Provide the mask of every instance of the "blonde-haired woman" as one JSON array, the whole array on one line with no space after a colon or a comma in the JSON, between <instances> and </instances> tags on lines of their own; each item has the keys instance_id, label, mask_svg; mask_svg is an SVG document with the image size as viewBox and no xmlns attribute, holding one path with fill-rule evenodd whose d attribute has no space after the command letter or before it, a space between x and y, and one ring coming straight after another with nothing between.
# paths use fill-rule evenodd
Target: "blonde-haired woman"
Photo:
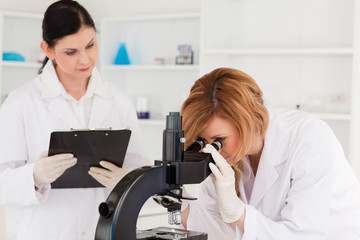
<instances>
[{"instance_id":1,"label":"blonde-haired woman","mask_svg":"<svg viewBox=\"0 0 360 240\"><path fill-rule=\"evenodd\" d=\"M264 104L262 92L254 80L248 75L236 69L218 68L197 80L191 90L189 96L182 106L183 126L188 147L199 138L209 144L219 139L224 147L217 152L211 145L206 145L203 151L211 153L216 163L210 165L213 174L202 183L199 199L191 202L183 211L183 226L190 230L207 232L210 240L227 239L274 239L279 240L334 239L360 239L360 185L346 159L341 146L331 130L324 122L302 112L293 110L278 110Z\"/></svg>"}]
</instances>

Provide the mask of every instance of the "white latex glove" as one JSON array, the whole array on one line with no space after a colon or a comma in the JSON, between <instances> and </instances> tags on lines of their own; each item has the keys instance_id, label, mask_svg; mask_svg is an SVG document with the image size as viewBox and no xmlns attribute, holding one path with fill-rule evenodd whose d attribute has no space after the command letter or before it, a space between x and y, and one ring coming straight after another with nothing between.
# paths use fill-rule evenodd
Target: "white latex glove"
<instances>
[{"instance_id":1,"label":"white latex glove","mask_svg":"<svg viewBox=\"0 0 360 240\"><path fill-rule=\"evenodd\" d=\"M213 181L215 186L218 203L221 215L223 221L227 223L231 223L237 221L243 215L245 207L243 202L239 198L236 193L235 186L235 175L233 170L227 162L213 146L209 144L207 144L203 151L211 154L216 164L216 166L212 163L208 164L213 174Z\"/></svg>"},{"instance_id":2,"label":"white latex glove","mask_svg":"<svg viewBox=\"0 0 360 240\"><path fill-rule=\"evenodd\" d=\"M57 154L52 156L48 156L48 151L43 151L37 160L34 165L33 174L34 178L35 186L38 189L42 188L45 185L53 182L65 172L69 168L73 166L77 163L77 158L75 158L73 154L68 153L64 154Z\"/></svg>"},{"instance_id":3,"label":"white latex glove","mask_svg":"<svg viewBox=\"0 0 360 240\"><path fill-rule=\"evenodd\" d=\"M104 168L94 167L90 167L90 169L88 172L93 178L106 187L111 190L115 187L120 180L129 172L126 168L122 167L124 168L119 167L112 163L107 161L100 161L100 165Z\"/></svg>"}]
</instances>

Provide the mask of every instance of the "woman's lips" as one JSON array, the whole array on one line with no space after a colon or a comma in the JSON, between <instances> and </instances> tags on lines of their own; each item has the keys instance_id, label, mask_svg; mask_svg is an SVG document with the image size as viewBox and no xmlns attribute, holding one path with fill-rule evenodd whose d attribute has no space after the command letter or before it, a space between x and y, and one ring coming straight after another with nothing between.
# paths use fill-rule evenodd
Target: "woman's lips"
<instances>
[{"instance_id":1,"label":"woman's lips","mask_svg":"<svg viewBox=\"0 0 360 240\"><path fill-rule=\"evenodd\" d=\"M84 72L88 71L90 68L90 66L86 68L80 68L79 71Z\"/></svg>"}]
</instances>

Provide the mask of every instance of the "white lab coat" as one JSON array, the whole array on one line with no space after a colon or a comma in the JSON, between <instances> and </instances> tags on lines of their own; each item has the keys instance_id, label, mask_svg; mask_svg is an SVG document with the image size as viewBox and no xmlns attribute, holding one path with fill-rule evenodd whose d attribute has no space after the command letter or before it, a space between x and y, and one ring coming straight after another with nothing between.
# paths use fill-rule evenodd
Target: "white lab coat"
<instances>
[{"instance_id":1,"label":"white lab coat","mask_svg":"<svg viewBox=\"0 0 360 240\"><path fill-rule=\"evenodd\" d=\"M360 240L360 186L344 155L342 147L328 126L320 120L298 111L288 110L275 110L269 107L270 123L266 134L264 146L249 203L244 188L243 179L239 184L242 199L246 205L245 231L243 235L238 228L233 228L222 221L216 200L215 188L209 176L202 184L199 200L190 203L190 210L187 223L188 229L208 233L210 240L226 240L230 239L255 240L336 240L340 239L353 240Z\"/></svg>"},{"instance_id":2,"label":"white lab coat","mask_svg":"<svg viewBox=\"0 0 360 240\"><path fill-rule=\"evenodd\" d=\"M65 130L82 128L71 107L62 96L47 99L41 98L42 78L44 76L57 78L54 68L45 68L44 72L32 81L11 93L3 104L0 113L0 204L5 204L7 240L27 240L31 239L38 240L48 240L57 239L65 240L94 239L94 234L99 216L98 211L98 205L107 198L110 192L105 188L71 189L50 189L50 183L38 193L34 188L33 171L34 163L42 151L47 150L49 146L50 133L55 130ZM89 128L131 129L132 133L124 164L130 170L150 163L145 154L137 121L136 113L129 99L108 82L104 82L107 97L94 95L89 123ZM96 68L93 71L92 78L100 78Z\"/></svg>"}]
</instances>

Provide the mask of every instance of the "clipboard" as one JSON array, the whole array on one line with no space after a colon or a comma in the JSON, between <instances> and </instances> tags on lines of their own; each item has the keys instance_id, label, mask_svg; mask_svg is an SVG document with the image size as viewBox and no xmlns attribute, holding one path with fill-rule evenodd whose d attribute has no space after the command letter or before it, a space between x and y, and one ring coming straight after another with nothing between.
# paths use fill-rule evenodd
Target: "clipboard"
<instances>
[{"instance_id":1,"label":"clipboard","mask_svg":"<svg viewBox=\"0 0 360 240\"><path fill-rule=\"evenodd\" d=\"M91 166L102 167L98 164L101 160L105 160L111 162L120 167L122 166L130 139L131 131L127 129L119 130L84 130L56 131L51 133L48 156L63 153L72 153L77 159L77 164L67 170L56 180L51 185L52 188L83 188L104 187L97 181L87 173Z\"/></svg>"}]
</instances>

